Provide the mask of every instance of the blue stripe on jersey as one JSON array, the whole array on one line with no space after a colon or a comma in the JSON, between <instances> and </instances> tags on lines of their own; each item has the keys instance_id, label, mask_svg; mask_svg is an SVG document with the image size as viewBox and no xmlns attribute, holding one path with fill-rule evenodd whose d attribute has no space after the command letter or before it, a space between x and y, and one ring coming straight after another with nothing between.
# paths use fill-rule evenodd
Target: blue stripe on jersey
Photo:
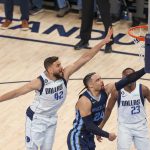
<instances>
[{"instance_id":1,"label":"blue stripe on jersey","mask_svg":"<svg viewBox=\"0 0 150 150\"><path fill-rule=\"evenodd\" d=\"M78 145L80 145L79 140L80 131L77 130L74 135L74 139L73 137L75 148L76 150L80 150L80 146Z\"/></svg>"},{"instance_id":2,"label":"blue stripe on jersey","mask_svg":"<svg viewBox=\"0 0 150 150\"><path fill-rule=\"evenodd\" d=\"M121 91L118 91L118 96L117 100L118 104L118 108L119 108L121 99Z\"/></svg>"},{"instance_id":3,"label":"blue stripe on jersey","mask_svg":"<svg viewBox=\"0 0 150 150\"><path fill-rule=\"evenodd\" d=\"M139 89L141 101L144 107L145 100L143 96L142 89L142 84L140 84L139 87Z\"/></svg>"},{"instance_id":4,"label":"blue stripe on jersey","mask_svg":"<svg viewBox=\"0 0 150 150\"><path fill-rule=\"evenodd\" d=\"M80 129L77 133L76 131L75 138L75 145L77 150L80 150L80 140L79 142L80 138L79 140L80 133Z\"/></svg>"},{"instance_id":5,"label":"blue stripe on jersey","mask_svg":"<svg viewBox=\"0 0 150 150\"><path fill-rule=\"evenodd\" d=\"M75 145L76 147L75 140L75 135L77 131L78 130L74 130L71 134L71 144L72 150L76 150L76 148Z\"/></svg>"},{"instance_id":6,"label":"blue stripe on jersey","mask_svg":"<svg viewBox=\"0 0 150 150\"><path fill-rule=\"evenodd\" d=\"M76 110L76 118L73 124L73 127L76 129L78 127L81 117L79 113L80 112Z\"/></svg>"},{"instance_id":7,"label":"blue stripe on jersey","mask_svg":"<svg viewBox=\"0 0 150 150\"><path fill-rule=\"evenodd\" d=\"M33 119L34 112L32 111L30 107L28 107L26 111L26 115L30 118L31 122Z\"/></svg>"},{"instance_id":8,"label":"blue stripe on jersey","mask_svg":"<svg viewBox=\"0 0 150 150\"><path fill-rule=\"evenodd\" d=\"M70 138L71 142L70 140L72 150L80 150L79 135L80 137L81 130L83 126L83 121L81 116L80 115L79 111L77 109L76 111L76 119L74 120L72 133L71 134L71 140Z\"/></svg>"},{"instance_id":9,"label":"blue stripe on jersey","mask_svg":"<svg viewBox=\"0 0 150 150\"><path fill-rule=\"evenodd\" d=\"M62 80L63 80L66 87L67 87L67 82L63 77Z\"/></svg>"},{"instance_id":10,"label":"blue stripe on jersey","mask_svg":"<svg viewBox=\"0 0 150 150\"><path fill-rule=\"evenodd\" d=\"M83 123L83 121L81 117L80 118L78 122L75 122L76 126L75 124L76 128L73 129L71 135L71 142L70 140L72 150L80 150L80 144L79 140L81 140L79 138L81 131Z\"/></svg>"},{"instance_id":11,"label":"blue stripe on jersey","mask_svg":"<svg viewBox=\"0 0 150 150\"><path fill-rule=\"evenodd\" d=\"M73 128L79 131L82 129L83 125L83 121L81 116L80 115L79 111L77 109L76 114L76 118L73 123Z\"/></svg>"},{"instance_id":12,"label":"blue stripe on jersey","mask_svg":"<svg viewBox=\"0 0 150 150\"><path fill-rule=\"evenodd\" d=\"M75 137L77 132L80 132L77 130L74 129L71 134L71 138L70 139L71 141L70 142L71 143L71 148L72 150L77 150L77 148L76 148L76 140L79 140L79 138L78 139ZM78 136L79 137L79 136Z\"/></svg>"},{"instance_id":13,"label":"blue stripe on jersey","mask_svg":"<svg viewBox=\"0 0 150 150\"><path fill-rule=\"evenodd\" d=\"M41 95L43 91L44 85L44 78L43 80L42 76L37 77L40 79L42 86L40 90L39 89L40 95Z\"/></svg>"}]
</instances>

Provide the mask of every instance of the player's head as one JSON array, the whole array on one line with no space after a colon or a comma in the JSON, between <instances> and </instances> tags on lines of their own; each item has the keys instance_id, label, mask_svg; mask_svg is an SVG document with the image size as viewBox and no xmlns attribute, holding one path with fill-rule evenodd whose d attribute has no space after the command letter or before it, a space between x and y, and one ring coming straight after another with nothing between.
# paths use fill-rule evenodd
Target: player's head
<instances>
[{"instance_id":1,"label":"player's head","mask_svg":"<svg viewBox=\"0 0 150 150\"><path fill-rule=\"evenodd\" d=\"M58 57L54 56L50 57L49 57L44 60L44 65L45 69L48 73L52 74L57 78L61 78L63 75L63 69L60 62Z\"/></svg>"},{"instance_id":2,"label":"player's head","mask_svg":"<svg viewBox=\"0 0 150 150\"><path fill-rule=\"evenodd\" d=\"M86 88L90 90L99 91L103 88L104 88L104 84L102 80L101 79L101 78L97 73L93 72L88 74L84 77L83 82L83 83L85 87Z\"/></svg>"},{"instance_id":3,"label":"player's head","mask_svg":"<svg viewBox=\"0 0 150 150\"><path fill-rule=\"evenodd\" d=\"M122 72L122 76L123 78L129 75L130 74L135 72L135 70L131 68L125 68Z\"/></svg>"},{"instance_id":4,"label":"player's head","mask_svg":"<svg viewBox=\"0 0 150 150\"><path fill-rule=\"evenodd\" d=\"M130 68L125 68L122 72L122 78L124 78L130 74L134 73L136 71L134 69ZM133 83L127 85L127 86L131 86L135 84L135 82Z\"/></svg>"}]
</instances>

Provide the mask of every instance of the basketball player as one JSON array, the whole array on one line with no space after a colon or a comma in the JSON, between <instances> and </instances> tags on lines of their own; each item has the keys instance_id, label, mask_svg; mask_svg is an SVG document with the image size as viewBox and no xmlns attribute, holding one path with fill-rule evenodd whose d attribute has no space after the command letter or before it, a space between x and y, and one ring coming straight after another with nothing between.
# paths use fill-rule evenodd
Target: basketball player
<instances>
[{"instance_id":1,"label":"basketball player","mask_svg":"<svg viewBox=\"0 0 150 150\"><path fill-rule=\"evenodd\" d=\"M25 94L34 90L36 91L34 102L28 108L26 112L27 117L26 120L26 144L27 150L38 150L39 147L40 149L41 150L52 150L52 147L54 139L55 132L57 121L57 112L60 107L63 103L66 98L67 90L67 83L69 79L70 76L79 69L86 63L92 59L106 43L110 42L110 38L112 35L112 29L110 29L105 39L104 39L98 44L90 50L89 50L82 55L79 59L72 64L68 66L63 69L59 60L58 57L53 56L53 57L46 58L44 62L45 72L44 72L37 78L19 88L9 92L1 96L0 97L0 102L8 100Z\"/></svg>"},{"instance_id":2,"label":"basketball player","mask_svg":"<svg viewBox=\"0 0 150 150\"><path fill-rule=\"evenodd\" d=\"M95 150L94 134L97 135L97 139L100 143L101 139L99 136L101 136L107 138L111 141L115 140L116 136L114 133L109 133L103 130L102 130L98 127L99 125L102 121L104 117L104 115L107 99L112 89L119 90L125 86L126 85L135 81L143 75L144 75L144 70L142 69L136 72L135 72L123 79L118 82L110 84L104 86L104 84L101 78L98 74L94 72L89 74L84 77L83 81L86 91L82 93L79 97L79 99L76 105L76 115L75 119L73 123L73 129L70 130L67 141L68 147L69 150ZM123 142L126 144L125 140L121 142Z\"/></svg>"},{"instance_id":3,"label":"basketball player","mask_svg":"<svg viewBox=\"0 0 150 150\"><path fill-rule=\"evenodd\" d=\"M118 104L118 150L130 150L130 148L133 141L137 150L149 150L150 148L150 139L149 139L147 123L145 110L144 106L145 102L145 97L150 103L150 92L149 88L141 84L134 82L130 84L129 84L119 91L113 90L106 109L105 116L100 126L101 129L105 124L109 117L114 106L117 100ZM131 68L126 68L122 73L122 77L124 78L128 75L134 72L136 72Z\"/></svg>"}]
</instances>

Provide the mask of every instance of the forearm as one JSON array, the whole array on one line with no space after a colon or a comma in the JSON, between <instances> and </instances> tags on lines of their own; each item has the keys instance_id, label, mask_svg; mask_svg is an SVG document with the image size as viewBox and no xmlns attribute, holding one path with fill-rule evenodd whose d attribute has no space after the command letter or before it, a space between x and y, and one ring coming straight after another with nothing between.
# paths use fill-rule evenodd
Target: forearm
<instances>
[{"instance_id":1,"label":"forearm","mask_svg":"<svg viewBox=\"0 0 150 150\"><path fill-rule=\"evenodd\" d=\"M115 83L115 86L116 90L120 90L121 89L127 85L133 82L134 82L140 78L146 73L144 69L144 68L141 69L131 74L119 81Z\"/></svg>"},{"instance_id":2,"label":"forearm","mask_svg":"<svg viewBox=\"0 0 150 150\"><path fill-rule=\"evenodd\" d=\"M32 91L24 86L22 86L22 87L11 91L4 94L0 96L0 102L12 99L25 94L29 92L30 91Z\"/></svg>"},{"instance_id":3,"label":"forearm","mask_svg":"<svg viewBox=\"0 0 150 150\"><path fill-rule=\"evenodd\" d=\"M6 93L7 94L2 94L4 95L0 96L0 102L1 102L12 99L20 95L17 95L17 93L13 91L10 92Z\"/></svg>"},{"instance_id":4,"label":"forearm","mask_svg":"<svg viewBox=\"0 0 150 150\"><path fill-rule=\"evenodd\" d=\"M102 40L101 42L96 45L90 50L89 50L81 57L84 57L84 60L86 57L87 61L88 61L94 57L106 43L105 40Z\"/></svg>"},{"instance_id":5,"label":"forearm","mask_svg":"<svg viewBox=\"0 0 150 150\"><path fill-rule=\"evenodd\" d=\"M106 123L110 116L111 112L111 111L106 110L105 115L102 122L100 123L99 128L101 128L102 129Z\"/></svg>"},{"instance_id":6,"label":"forearm","mask_svg":"<svg viewBox=\"0 0 150 150\"><path fill-rule=\"evenodd\" d=\"M83 117L83 120L87 130L93 133L93 134L107 138L109 138L109 133L101 129L93 123L92 117L90 114L89 116Z\"/></svg>"},{"instance_id":7,"label":"forearm","mask_svg":"<svg viewBox=\"0 0 150 150\"><path fill-rule=\"evenodd\" d=\"M102 41L102 42L98 44L91 49L84 53L77 61L72 64L74 65L71 65L66 68L65 68L64 72L65 78L66 79L71 75L78 70L84 65L88 62L99 52L101 47L103 46L105 42Z\"/></svg>"}]
</instances>

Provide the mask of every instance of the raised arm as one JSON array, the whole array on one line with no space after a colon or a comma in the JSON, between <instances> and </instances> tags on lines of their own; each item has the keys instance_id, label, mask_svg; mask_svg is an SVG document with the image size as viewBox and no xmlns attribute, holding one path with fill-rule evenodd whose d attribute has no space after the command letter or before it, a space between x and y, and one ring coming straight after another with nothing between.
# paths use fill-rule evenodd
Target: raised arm
<instances>
[{"instance_id":1,"label":"raised arm","mask_svg":"<svg viewBox=\"0 0 150 150\"><path fill-rule=\"evenodd\" d=\"M30 82L19 88L6 93L0 96L0 102L12 99L25 94L34 90L40 90L41 86L42 86L41 83L40 79L36 78L38 79L35 79Z\"/></svg>"},{"instance_id":2,"label":"raised arm","mask_svg":"<svg viewBox=\"0 0 150 150\"><path fill-rule=\"evenodd\" d=\"M109 98L108 103L106 108L105 113L103 120L99 126L101 128L101 130L109 118L111 114L113 108L116 102L118 95L118 93L114 88L111 93L111 97Z\"/></svg>"},{"instance_id":3,"label":"raised arm","mask_svg":"<svg viewBox=\"0 0 150 150\"><path fill-rule=\"evenodd\" d=\"M114 87L116 90L120 90L121 89L127 85L138 80L139 79L146 73L144 68L143 68L139 70L131 74L130 74L126 77L115 83Z\"/></svg>"},{"instance_id":4,"label":"raised arm","mask_svg":"<svg viewBox=\"0 0 150 150\"><path fill-rule=\"evenodd\" d=\"M93 119L91 113L91 109L92 105L91 103L86 97L82 96L79 100L77 104L77 106L80 112L80 114L86 127L86 129L96 135L108 138L111 142L112 141L116 138L116 135L113 133L109 133L105 131L100 129L97 125L94 124Z\"/></svg>"},{"instance_id":5,"label":"raised arm","mask_svg":"<svg viewBox=\"0 0 150 150\"><path fill-rule=\"evenodd\" d=\"M91 49L86 52L77 60L72 64L68 66L64 69L64 77L67 81L70 75L71 75L79 69L85 64L93 58L100 50L105 44L110 42L111 41L112 31L113 33L112 29L109 29L109 31L106 37L98 44Z\"/></svg>"},{"instance_id":6,"label":"raised arm","mask_svg":"<svg viewBox=\"0 0 150 150\"><path fill-rule=\"evenodd\" d=\"M135 72L130 74L124 78L123 78L120 80L114 83L109 84L108 83L107 88L105 88L108 95L114 90L117 90L118 91L125 87L127 85L138 80L139 79L146 73L144 68L141 69Z\"/></svg>"}]
</instances>

